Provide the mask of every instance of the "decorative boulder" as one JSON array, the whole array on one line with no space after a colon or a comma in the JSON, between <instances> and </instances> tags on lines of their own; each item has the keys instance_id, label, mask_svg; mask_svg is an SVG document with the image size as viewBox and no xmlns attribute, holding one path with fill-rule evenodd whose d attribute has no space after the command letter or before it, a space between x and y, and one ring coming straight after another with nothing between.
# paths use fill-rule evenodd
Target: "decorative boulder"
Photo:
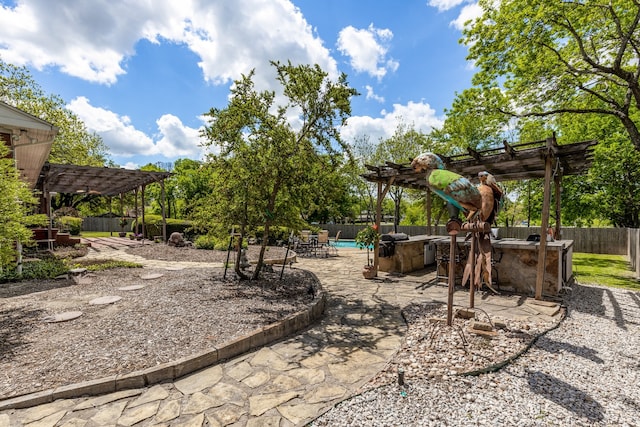
<instances>
[{"instance_id":1,"label":"decorative boulder","mask_svg":"<svg viewBox=\"0 0 640 427\"><path fill-rule=\"evenodd\" d=\"M177 232L173 232L170 236L167 243L170 246L182 247L186 246L186 242L182 234L182 233Z\"/></svg>"}]
</instances>

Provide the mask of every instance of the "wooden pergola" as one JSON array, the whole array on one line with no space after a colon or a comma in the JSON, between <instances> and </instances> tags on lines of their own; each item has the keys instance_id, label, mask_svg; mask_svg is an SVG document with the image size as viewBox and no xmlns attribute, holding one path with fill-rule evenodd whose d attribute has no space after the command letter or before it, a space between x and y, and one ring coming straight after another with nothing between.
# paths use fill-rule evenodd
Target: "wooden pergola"
<instances>
[{"instance_id":1,"label":"wooden pergola","mask_svg":"<svg viewBox=\"0 0 640 427\"><path fill-rule=\"evenodd\" d=\"M51 193L80 194L92 194L110 197L119 196L122 204L123 194L133 191L135 192L136 215L137 215L138 190L141 189L141 203L144 208L145 201L145 186L154 183L159 183L161 187L163 228L163 240L166 241L166 229L165 208L166 202L164 182L172 173L164 172L133 170L118 168L84 166L44 163L36 186L42 193L45 213L50 217ZM143 207L141 221L143 233L145 220Z\"/></svg>"},{"instance_id":2,"label":"wooden pergola","mask_svg":"<svg viewBox=\"0 0 640 427\"><path fill-rule=\"evenodd\" d=\"M498 182L514 180L544 179L544 192L536 284L536 299L541 299L544 268L544 262L546 255L546 231L549 226L551 191L552 179L554 184L555 205L554 209L556 218L555 233L557 240L561 235L561 183L563 176L584 174L593 162L593 149L598 142L594 140L558 145L554 135L544 140L511 145L504 141L502 147L479 151L468 148L467 153L451 156L439 155L445 164L445 168L473 180L477 180L477 172L486 171L493 175ZM428 189L425 175L414 171L409 164L412 159L408 159L407 165L388 162L381 166L366 166L369 171L361 176L366 180L378 184L376 211L376 223L379 228L382 209L382 202L389 189L393 185L426 191L427 234L431 234L431 193ZM374 254L374 266L378 268L378 244L376 243Z\"/></svg>"}]
</instances>

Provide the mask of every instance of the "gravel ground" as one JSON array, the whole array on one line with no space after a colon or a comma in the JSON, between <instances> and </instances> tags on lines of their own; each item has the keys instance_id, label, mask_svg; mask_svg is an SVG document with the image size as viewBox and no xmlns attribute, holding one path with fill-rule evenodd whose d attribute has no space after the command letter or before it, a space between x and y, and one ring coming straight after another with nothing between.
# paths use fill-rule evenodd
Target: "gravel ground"
<instances>
[{"instance_id":1,"label":"gravel ground","mask_svg":"<svg viewBox=\"0 0 640 427\"><path fill-rule=\"evenodd\" d=\"M129 269L119 268L91 274L79 279L79 283L65 279L46 281L27 281L0 285L0 399L110 375L127 373L181 358L215 346L274 322L305 307L312 301L309 288L318 286L315 276L300 270L286 268L283 282L278 280L279 273L264 273L262 281L246 281L222 280L222 269L202 268L173 271L162 269ZM148 245L143 249L150 258L155 250L159 256L171 255L170 259L194 261L226 255L192 249L166 249L166 245ZM48 316L81 310L82 315L76 319L64 322L50 323L44 321ZM103 296L121 296L122 300L106 305L91 305L90 301ZM138 285L145 286L140 289L121 289ZM153 274L162 276L148 279Z\"/></svg>"},{"instance_id":2,"label":"gravel ground","mask_svg":"<svg viewBox=\"0 0 640 427\"><path fill-rule=\"evenodd\" d=\"M568 310L565 320L538 338L529 351L499 371L475 376L455 375L431 376L428 370L415 369L411 374L407 373L404 387L394 383L372 389L340 404L312 423L315 426L637 426L640 419L640 293L625 290L576 284L564 300ZM402 366L407 356L406 351L400 351L391 366ZM421 353L428 351L413 345L412 357L419 359ZM445 352L438 353L441 359L453 353L454 345Z\"/></svg>"}]
</instances>

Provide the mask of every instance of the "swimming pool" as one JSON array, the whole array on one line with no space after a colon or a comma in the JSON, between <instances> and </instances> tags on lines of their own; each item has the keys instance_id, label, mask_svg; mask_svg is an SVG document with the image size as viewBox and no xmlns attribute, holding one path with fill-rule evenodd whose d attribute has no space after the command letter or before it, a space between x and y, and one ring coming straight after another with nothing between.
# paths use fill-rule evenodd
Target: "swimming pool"
<instances>
[{"instance_id":1,"label":"swimming pool","mask_svg":"<svg viewBox=\"0 0 640 427\"><path fill-rule=\"evenodd\" d=\"M335 243L336 247L341 248L357 248L357 246L354 240L339 240L339 241Z\"/></svg>"}]
</instances>

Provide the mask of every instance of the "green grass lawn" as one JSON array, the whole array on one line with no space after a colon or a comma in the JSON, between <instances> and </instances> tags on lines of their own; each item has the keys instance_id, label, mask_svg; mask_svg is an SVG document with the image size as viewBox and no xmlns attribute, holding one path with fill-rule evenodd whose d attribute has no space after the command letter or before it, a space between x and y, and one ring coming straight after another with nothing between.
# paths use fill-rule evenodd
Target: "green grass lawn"
<instances>
[{"instance_id":1,"label":"green grass lawn","mask_svg":"<svg viewBox=\"0 0 640 427\"><path fill-rule=\"evenodd\" d=\"M80 235L82 237L118 237L118 231L108 232L109 231L104 232L96 231L82 231Z\"/></svg>"},{"instance_id":2,"label":"green grass lawn","mask_svg":"<svg viewBox=\"0 0 640 427\"><path fill-rule=\"evenodd\" d=\"M624 255L613 255L582 253L573 253L573 270L577 282L581 284L594 284L604 286L618 287L636 291L640 291L640 282L634 278L634 273L631 269L630 264Z\"/></svg>"}]
</instances>

